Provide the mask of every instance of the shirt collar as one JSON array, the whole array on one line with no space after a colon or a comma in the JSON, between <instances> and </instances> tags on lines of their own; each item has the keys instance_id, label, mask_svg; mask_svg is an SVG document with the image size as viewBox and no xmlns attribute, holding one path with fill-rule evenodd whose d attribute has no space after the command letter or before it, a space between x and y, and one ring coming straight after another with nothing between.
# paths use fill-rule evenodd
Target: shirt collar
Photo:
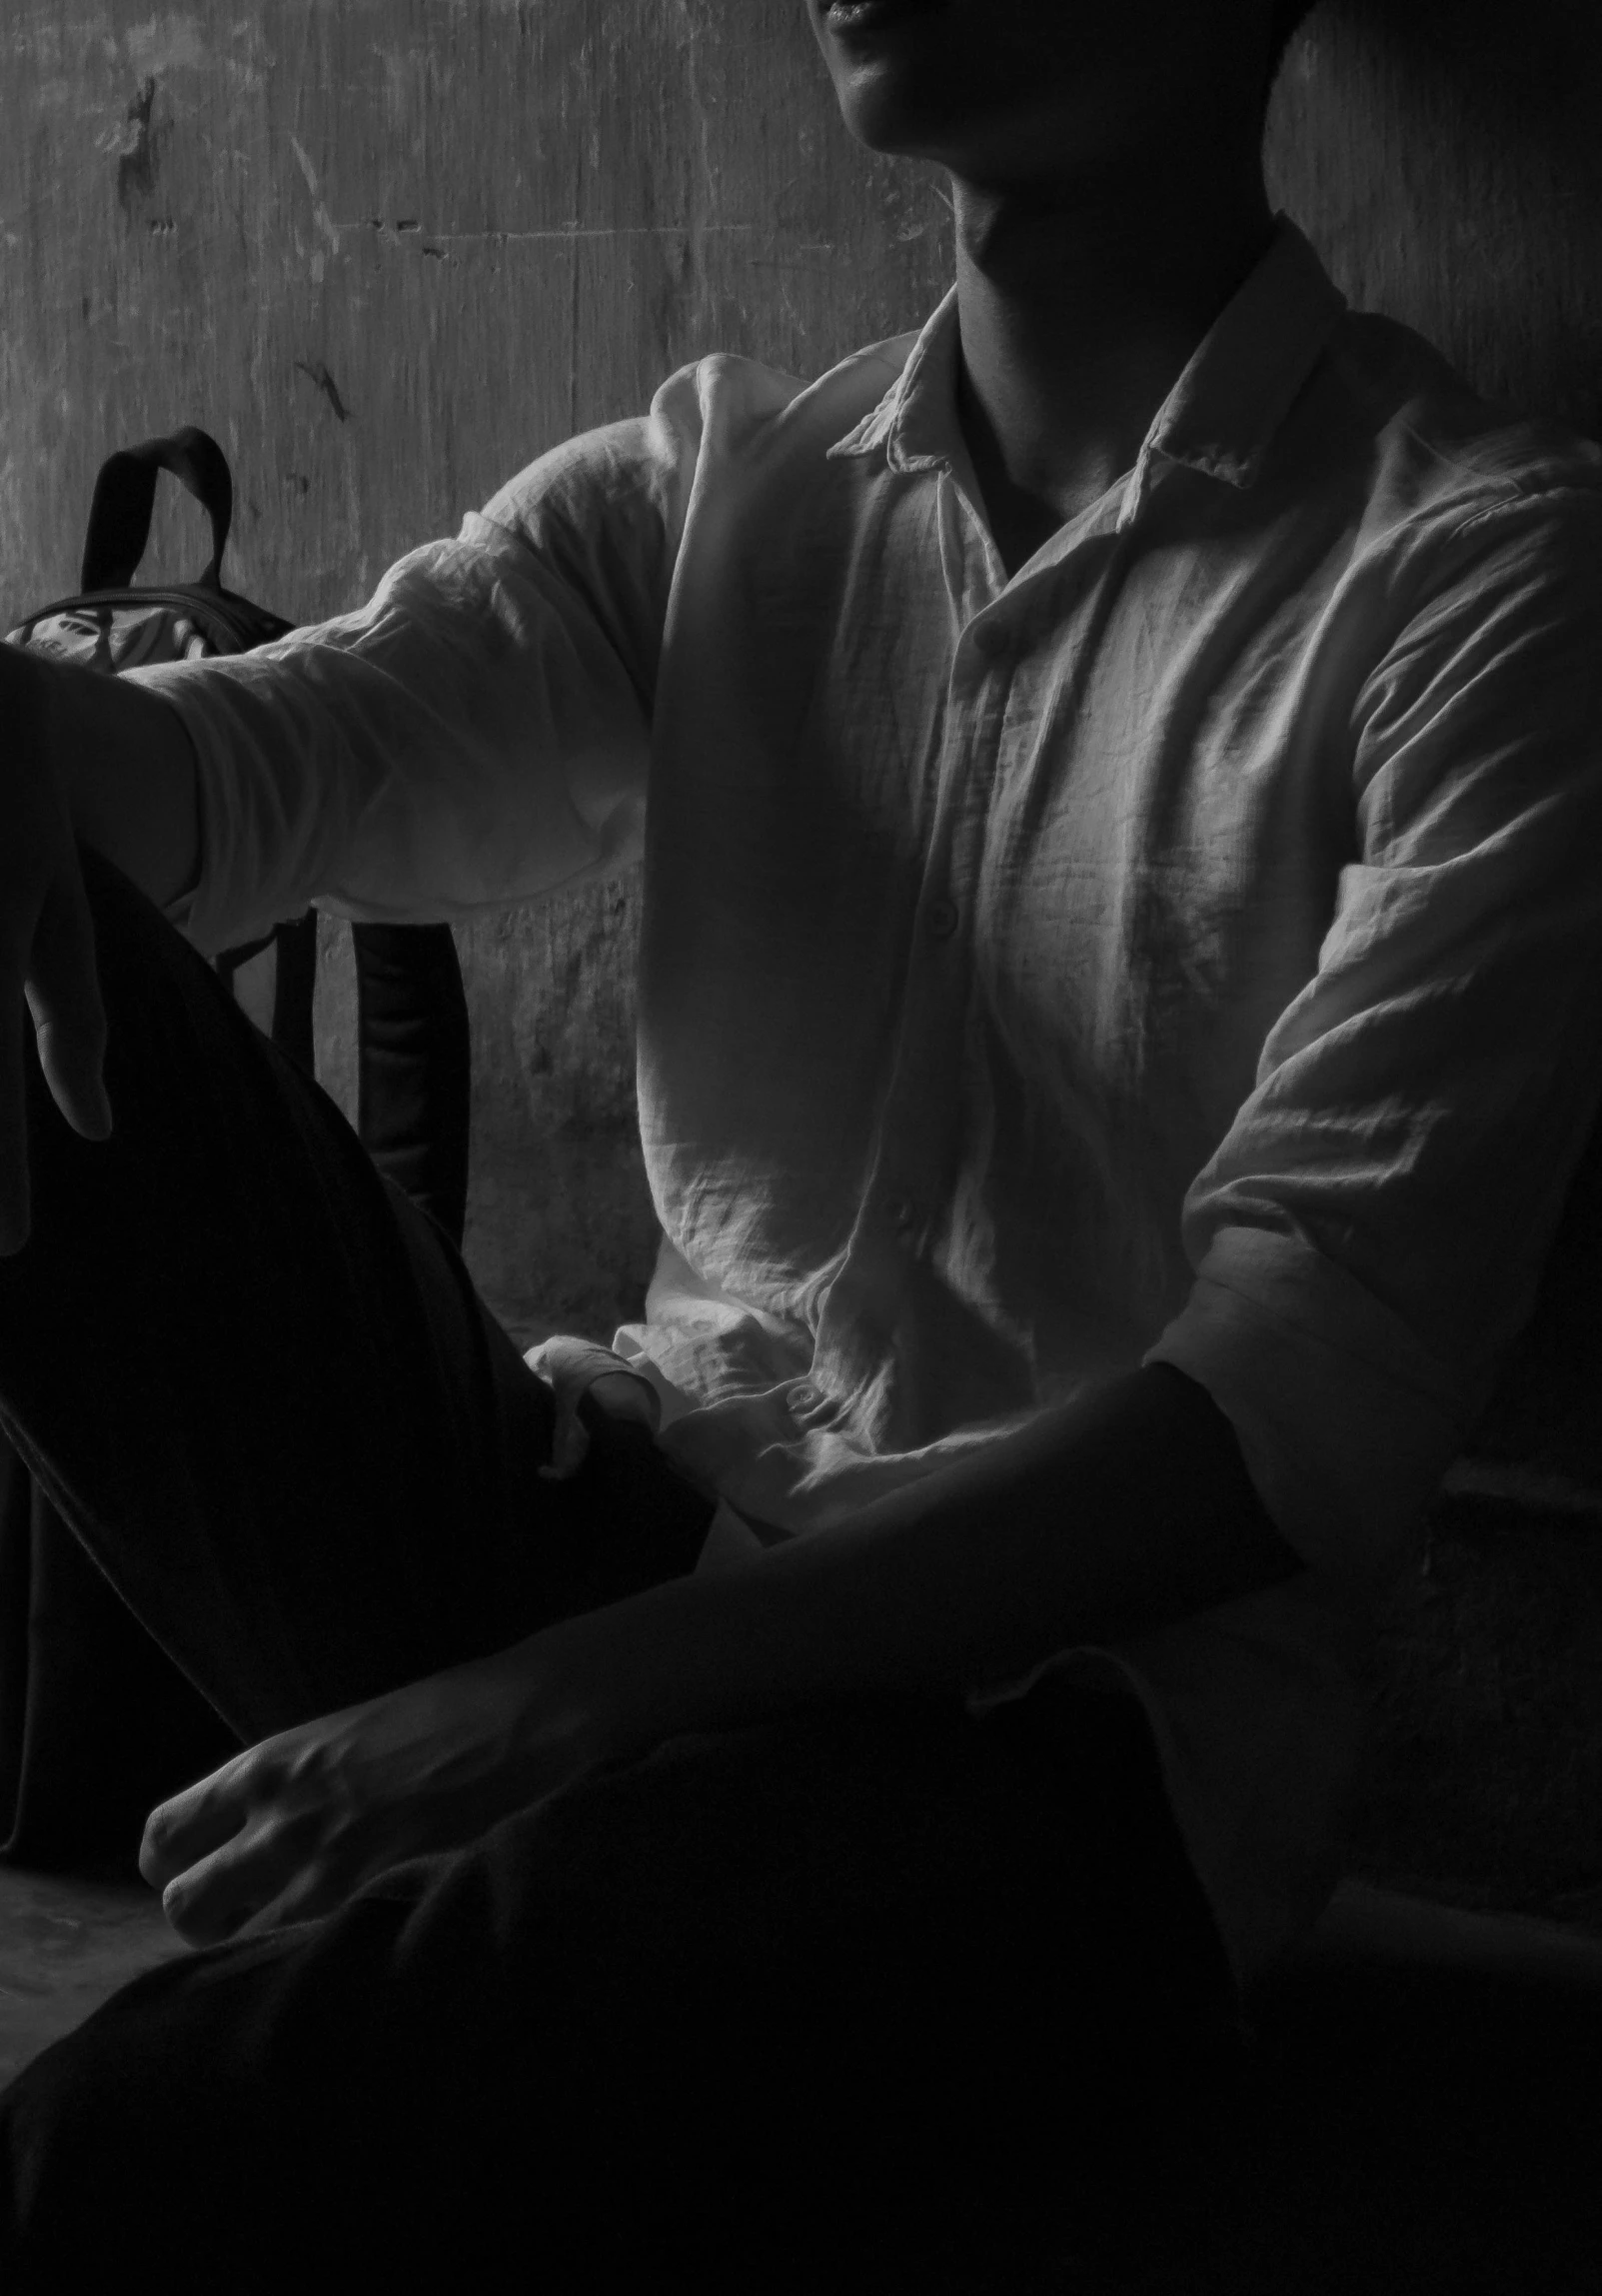
<instances>
[{"instance_id":1,"label":"shirt collar","mask_svg":"<svg viewBox=\"0 0 1602 2296\"><path fill-rule=\"evenodd\" d=\"M917 336L900 373L877 405L827 451L830 457L865 457L882 450L888 468L900 472L945 468L961 457L955 410L955 367L958 337L957 292L953 284Z\"/></svg>"},{"instance_id":2,"label":"shirt collar","mask_svg":"<svg viewBox=\"0 0 1602 2296\"><path fill-rule=\"evenodd\" d=\"M1266 251L1216 319L1158 411L1143 444L1119 524L1127 524L1143 498L1153 463L1159 456L1242 490L1253 485L1279 428L1347 306L1306 238L1286 215L1279 213ZM918 335L900 374L876 407L828 450L832 457L865 456L882 451L889 469L906 472L948 467L961 460L955 413L956 292L953 286Z\"/></svg>"}]
</instances>

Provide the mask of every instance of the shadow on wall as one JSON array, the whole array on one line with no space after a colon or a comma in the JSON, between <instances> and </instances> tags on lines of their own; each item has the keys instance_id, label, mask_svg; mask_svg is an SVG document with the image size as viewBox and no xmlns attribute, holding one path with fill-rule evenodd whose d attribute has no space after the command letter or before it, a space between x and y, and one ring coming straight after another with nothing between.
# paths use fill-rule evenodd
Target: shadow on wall
<instances>
[{"instance_id":1,"label":"shadow on wall","mask_svg":"<svg viewBox=\"0 0 1602 2296\"><path fill-rule=\"evenodd\" d=\"M1602 9L1579 0L1326 0L1308 20L1287 58L1271 109L1266 142L1271 194L1305 227L1350 302L1413 325L1483 392L1602 439ZM1579 1169L1533 1316L1471 1445L1474 1456L1535 1469L1602 1494L1602 1126Z\"/></svg>"},{"instance_id":2,"label":"shadow on wall","mask_svg":"<svg viewBox=\"0 0 1602 2296\"><path fill-rule=\"evenodd\" d=\"M1407 321L1430 339L1487 394L1531 406L1595 436L1602 433L1602 9L1581 0L1326 0L1309 19L1286 62L1271 110L1267 143L1271 189L1308 230L1351 302Z\"/></svg>"},{"instance_id":3,"label":"shadow on wall","mask_svg":"<svg viewBox=\"0 0 1602 2296\"><path fill-rule=\"evenodd\" d=\"M465 977L473 986L474 1116L464 1255L484 1298L523 1347L560 1329L609 1340L618 1324L641 1314L659 1232L644 1170L634 1091L634 962L639 930L640 874L637 868L618 881L455 928ZM354 961L349 927L327 917L319 923L318 1078L354 1122L357 1092Z\"/></svg>"}]
</instances>

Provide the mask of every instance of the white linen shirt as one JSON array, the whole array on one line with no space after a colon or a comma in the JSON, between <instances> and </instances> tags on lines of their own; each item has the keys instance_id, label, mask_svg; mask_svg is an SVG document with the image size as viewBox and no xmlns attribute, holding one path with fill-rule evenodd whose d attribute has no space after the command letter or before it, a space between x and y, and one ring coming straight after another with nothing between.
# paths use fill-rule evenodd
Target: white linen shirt
<instances>
[{"instance_id":1,"label":"white linen shirt","mask_svg":"<svg viewBox=\"0 0 1602 2296\"><path fill-rule=\"evenodd\" d=\"M1265 1507L1308 1568L1285 1584L1136 1640L1047 1662L1120 1674L1152 1713L1177 1816L1238 1976L1248 1979L1314 1918L1336 1874L1341 1816L1361 1744L1373 1600L1414 1550L1420 1510L1457 1450L1523 1317L1598 1096L1602 971L1602 453L1486 406L1409 330L1347 310L1302 235L1281 217L1268 250L1185 367L1129 473L1006 578L954 417L955 305L805 385L739 358L708 358L667 381L650 412L547 453L448 540L403 558L365 608L246 656L139 674L181 710L201 760L203 868L176 916L203 950L230 945L313 900L358 920L455 919L535 899L646 857L638 1048L641 1134L664 1240L644 1319L614 1342L663 1398L665 1445L725 1498L707 1565L823 1523L1112 1373L1163 1360L1203 1383L1232 1422Z\"/></svg>"}]
</instances>

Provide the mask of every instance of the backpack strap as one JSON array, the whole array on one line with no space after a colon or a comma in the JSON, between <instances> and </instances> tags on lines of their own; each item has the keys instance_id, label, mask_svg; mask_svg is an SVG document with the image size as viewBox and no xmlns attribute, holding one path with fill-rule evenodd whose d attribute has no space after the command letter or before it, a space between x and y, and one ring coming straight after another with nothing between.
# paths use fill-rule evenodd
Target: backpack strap
<instances>
[{"instance_id":1,"label":"backpack strap","mask_svg":"<svg viewBox=\"0 0 1602 2296\"><path fill-rule=\"evenodd\" d=\"M111 455L100 470L93 495L80 584L85 593L129 588L148 542L158 475L165 470L175 477L207 512L212 531L213 555L198 581L208 588L221 589L221 563L231 524L233 501L232 479L226 456L213 438L198 427L190 426Z\"/></svg>"},{"instance_id":2,"label":"backpack strap","mask_svg":"<svg viewBox=\"0 0 1602 2296\"><path fill-rule=\"evenodd\" d=\"M352 927L358 1006L358 1134L380 1170L434 1216L460 1250L463 1241L470 1156L471 1031L462 973L450 924L394 926L359 922Z\"/></svg>"}]
</instances>

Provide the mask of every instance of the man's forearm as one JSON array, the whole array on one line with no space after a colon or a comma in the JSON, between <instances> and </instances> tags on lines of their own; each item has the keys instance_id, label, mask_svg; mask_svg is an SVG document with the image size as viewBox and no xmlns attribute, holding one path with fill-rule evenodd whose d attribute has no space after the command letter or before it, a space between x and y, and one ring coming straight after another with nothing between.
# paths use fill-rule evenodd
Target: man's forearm
<instances>
[{"instance_id":1,"label":"man's forearm","mask_svg":"<svg viewBox=\"0 0 1602 2296\"><path fill-rule=\"evenodd\" d=\"M628 1669L620 1731L626 1745L688 1730L727 1728L825 1699L904 1689L963 1691L1011 1679L1067 1643L1129 1637L1290 1577L1305 1565L1269 1520L1246 1473L1232 1428L1202 1388L1164 1365L1113 1380L1086 1401L1050 1413L970 1459L871 1505L845 1525L801 1536L745 1567L672 1582L576 1624L598 1670Z\"/></svg>"},{"instance_id":2,"label":"man's forearm","mask_svg":"<svg viewBox=\"0 0 1602 2296\"><path fill-rule=\"evenodd\" d=\"M198 866L199 826L196 761L187 731L173 707L132 681L65 665L47 665L51 737L78 835L130 877L157 905L165 907L193 886Z\"/></svg>"}]
</instances>

